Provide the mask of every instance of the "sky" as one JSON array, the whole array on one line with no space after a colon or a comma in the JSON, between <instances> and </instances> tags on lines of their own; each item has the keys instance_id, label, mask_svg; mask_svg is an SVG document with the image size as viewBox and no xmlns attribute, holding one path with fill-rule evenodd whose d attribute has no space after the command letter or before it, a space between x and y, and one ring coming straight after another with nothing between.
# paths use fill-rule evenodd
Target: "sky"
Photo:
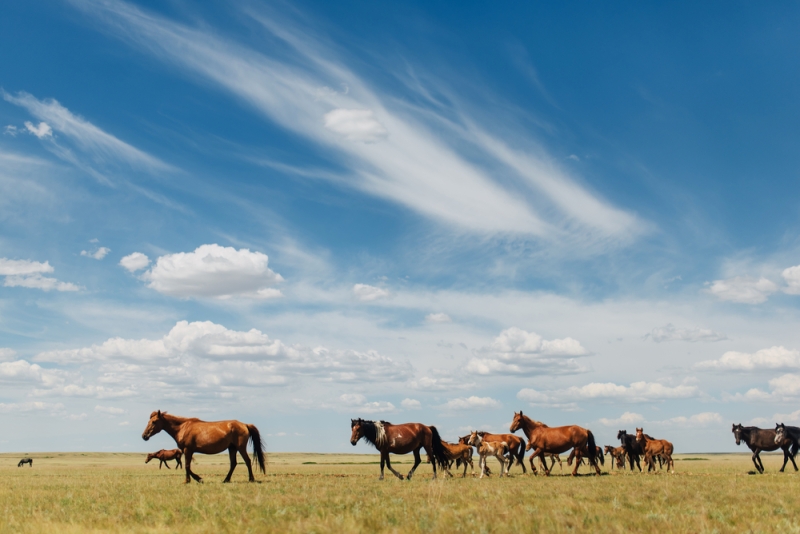
<instances>
[{"instance_id":1,"label":"sky","mask_svg":"<svg viewBox=\"0 0 800 534\"><path fill-rule=\"evenodd\" d=\"M695 2L643 3L311 2L140 2L116 0L57 0L8 3L0 20L0 410L0 451L146 451L173 445L165 434L146 444L139 438L153 409L210 420L235 419L258 425L270 451L369 452L367 445L349 445L351 417L432 424L450 441L472 429L506 430L516 410L553 426L576 424L592 429L599 444L615 444L617 430L637 428L674 443L676 452L736 452L730 424L800 423L800 163L797 156L800 139L800 7L797 3Z\"/></svg>"}]
</instances>

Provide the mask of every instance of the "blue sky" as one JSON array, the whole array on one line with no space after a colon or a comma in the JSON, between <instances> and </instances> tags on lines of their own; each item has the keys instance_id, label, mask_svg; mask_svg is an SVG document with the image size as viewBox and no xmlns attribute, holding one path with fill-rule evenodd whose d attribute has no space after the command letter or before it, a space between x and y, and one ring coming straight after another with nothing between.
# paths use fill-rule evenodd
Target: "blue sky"
<instances>
[{"instance_id":1,"label":"blue sky","mask_svg":"<svg viewBox=\"0 0 800 534\"><path fill-rule=\"evenodd\" d=\"M640 426L684 451L735 451L729 424L800 421L800 337L796 329L800 299L798 128L799 9L795 4L543 5L328 3L212 3L67 0L5 5L0 37L0 418L20 431L0 439L0 450L148 450L138 436L154 408L211 419L238 418L262 426L270 450L349 451L348 419L359 416L436 424L449 440L471 428L506 429L516 409L553 425L580 423L611 444L618 429Z\"/></svg>"}]
</instances>

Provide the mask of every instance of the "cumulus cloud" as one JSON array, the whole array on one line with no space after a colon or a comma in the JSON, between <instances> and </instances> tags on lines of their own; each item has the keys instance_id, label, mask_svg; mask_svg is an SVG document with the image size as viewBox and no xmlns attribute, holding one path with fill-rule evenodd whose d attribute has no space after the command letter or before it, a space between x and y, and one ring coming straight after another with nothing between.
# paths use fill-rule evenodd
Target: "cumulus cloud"
<instances>
[{"instance_id":1,"label":"cumulus cloud","mask_svg":"<svg viewBox=\"0 0 800 534\"><path fill-rule=\"evenodd\" d=\"M8 348L0 348L0 362L6 362L14 360L16 356L16 352L12 349Z\"/></svg>"},{"instance_id":2,"label":"cumulus cloud","mask_svg":"<svg viewBox=\"0 0 800 534\"><path fill-rule=\"evenodd\" d=\"M364 414L386 413L395 411L394 405L390 402L384 402L380 401L368 402L365 396L361 394L350 393L341 395L339 399L340 406L344 409L349 412Z\"/></svg>"},{"instance_id":3,"label":"cumulus cloud","mask_svg":"<svg viewBox=\"0 0 800 534\"><path fill-rule=\"evenodd\" d=\"M205 297L214 298L228 298L238 296L267 299L281 296L280 291L271 287L284 279L268 267L268 256L263 253L212 244L199 246L194 252L169 254L159 257L153 267L142 275L149 287L163 294L181 298ZM131 259L126 263L133 266L140 265L144 260L139 257Z\"/></svg>"},{"instance_id":4,"label":"cumulus cloud","mask_svg":"<svg viewBox=\"0 0 800 534\"><path fill-rule=\"evenodd\" d=\"M360 109L334 109L324 115L324 126L328 129L342 136L351 141L367 143L373 143L385 139L387 135L387 132L383 125L374 117L373 111Z\"/></svg>"},{"instance_id":5,"label":"cumulus cloud","mask_svg":"<svg viewBox=\"0 0 800 534\"><path fill-rule=\"evenodd\" d=\"M727 335L708 329L699 328L685 329L677 328L672 324L668 324L664 326L655 328L644 337L649 338L658 343L669 341L706 342L714 342L727 339Z\"/></svg>"},{"instance_id":6,"label":"cumulus cloud","mask_svg":"<svg viewBox=\"0 0 800 534\"><path fill-rule=\"evenodd\" d=\"M452 399L445 403L442 407L449 410L459 411L464 410L477 410L496 409L502 407L502 404L498 401L490 397L486 397L470 396L471 397L456 398Z\"/></svg>"},{"instance_id":7,"label":"cumulus cloud","mask_svg":"<svg viewBox=\"0 0 800 534\"><path fill-rule=\"evenodd\" d=\"M615 419L602 418L598 420L602 425L610 427L619 427L641 423L644 419L643 415L632 412L625 412L620 417Z\"/></svg>"},{"instance_id":8,"label":"cumulus cloud","mask_svg":"<svg viewBox=\"0 0 800 534\"><path fill-rule=\"evenodd\" d=\"M503 374L515 375L540 373L563 374L583 372L587 369L581 365L573 358L589 354L587 350L576 340L568 337L563 339L545 340L535 333L512 327L502 332L491 345L480 350L479 356L471 359L464 368L466 372L480 375Z\"/></svg>"},{"instance_id":9,"label":"cumulus cloud","mask_svg":"<svg viewBox=\"0 0 800 534\"><path fill-rule=\"evenodd\" d=\"M42 273L49 273L55 270L47 261L43 263L29 260L12 260L5 258L0 258L0 276L5 276L4 283L4 287L23 287L27 288L40 289L44 291L56 290L61 292L66 291L77 291L81 288L74 284L60 281L54 278L42 276Z\"/></svg>"},{"instance_id":10,"label":"cumulus cloud","mask_svg":"<svg viewBox=\"0 0 800 534\"><path fill-rule=\"evenodd\" d=\"M787 349L782 346L775 346L770 348L763 349L753 353L744 353L733 351L726 352L720 359L700 362L693 367L697 369L707 370L738 371L746 372L760 370L777 370L800 369L800 351Z\"/></svg>"},{"instance_id":11,"label":"cumulus cloud","mask_svg":"<svg viewBox=\"0 0 800 534\"><path fill-rule=\"evenodd\" d=\"M713 412L704 412L702 413L696 414L689 417L681 416L671 418L660 422L662 424L669 424L681 426L689 426L693 427L704 426L716 423L722 423L723 419L719 413Z\"/></svg>"},{"instance_id":12,"label":"cumulus cloud","mask_svg":"<svg viewBox=\"0 0 800 534\"><path fill-rule=\"evenodd\" d=\"M635 402L641 402L671 399L689 398L698 396L700 392L696 386L686 384L672 387L658 383L641 381L632 383L628 386L611 383L591 383L580 387L575 386L562 390L562 396L569 398L605 400L615 400Z\"/></svg>"},{"instance_id":13,"label":"cumulus cloud","mask_svg":"<svg viewBox=\"0 0 800 534\"><path fill-rule=\"evenodd\" d=\"M119 265L120 265L130 272L135 272L146 268L150 263L150 259L144 254L139 252L135 252L126 256L125 256L120 260Z\"/></svg>"},{"instance_id":14,"label":"cumulus cloud","mask_svg":"<svg viewBox=\"0 0 800 534\"><path fill-rule=\"evenodd\" d=\"M0 383L12 385L18 385L22 383L28 383L39 384L46 387L55 387L64 382L65 373L58 370L45 369L34 363L33 364L25 360L19 360L15 361L10 361L0 362Z\"/></svg>"},{"instance_id":15,"label":"cumulus cloud","mask_svg":"<svg viewBox=\"0 0 800 534\"><path fill-rule=\"evenodd\" d=\"M112 407L97 405L94 410L99 413L102 413L113 416L120 415L127 413L126 410L120 408Z\"/></svg>"},{"instance_id":16,"label":"cumulus cloud","mask_svg":"<svg viewBox=\"0 0 800 534\"><path fill-rule=\"evenodd\" d=\"M352 289L353 293L357 299L363 302L369 302L385 298L387 298L390 294L387 290L377 287L365 284L355 284Z\"/></svg>"},{"instance_id":17,"label":"cumulus cloud","mask_svg":"<svg viewBox=\"0 0 800 534\"><path fill-rule=\"evenodd\" d=\"M431 313L426 316L425 319L427 322L434 323L448 323L452 322L451 318L445 313Z\"/></svg>"},{"instance_id":18,"label":"cumulus cloud","mask_svg":"<svg viewBox=\"0 0 800 534\"><path fill-rule=\"evenodd\" d=\"M421 402L415 399L407 398L401 401L401 405L404 409L411 410L421 409Z\"/></svg>"},{"instance_id":19,"label":"cumulus cloud","mask_svg":"<svg viewBox=\"0 0 800 534\"><path fill-rule=\"evenodd\" d=\"M102 260L110 251L110 249L106 247L100 247L92 253L86 250L82 250L80 254L83 256L89 257L98 260Z\"/></svg>"},{"instance_id":20,"label":"cumulus cloud","mask_svg":"<svg viewBox=\"0 0 800 534\"><path fill-rule=\"evenodd\" d=\"M781 274L787 285L782 289L785 293L793 295L800 295L800 265L785 269Z\"/></svg>"},{"instance_id":21,"label":"cumulus cloud","mask_svg":"<svg viewBox=\"0 0 800 534\"><path fill-rule=\"evenodd\" d=\"M37 125L35 125L29 121L26 121L24 124L28 132L40 139L48 137L52 137L52 129L46 122L41 122Z\"/></svg>"},{"instance_id":22,"label":"cumulus cloud","mask_svg":"<svg viewBox=\"0 0 800 534\"><path fill-rule=\"evenodd\" d=\"M708 287L707 292L724 301L751 304L757 304L765 302L769 296L778 290L778 286L773 282L763 277L758 279L747 277L735 277L725 280L716 280Z\"/></svg>"}]
</instances>

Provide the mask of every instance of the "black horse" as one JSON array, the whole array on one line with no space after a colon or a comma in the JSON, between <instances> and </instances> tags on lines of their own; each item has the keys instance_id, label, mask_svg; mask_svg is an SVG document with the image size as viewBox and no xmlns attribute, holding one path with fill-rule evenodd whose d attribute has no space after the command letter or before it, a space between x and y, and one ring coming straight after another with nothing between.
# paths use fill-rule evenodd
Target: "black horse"
<instances>
[{"instance_id":1,"label":"black horse","mask_svg":"<svg viewBox=\"0 0 800 534\"><path fill-rule=\"evenodd\" d=\"M792 426L787 426L782 423L776 425L775 431L776 431L775 443L777 444L781 443L787 438L792 441L792 446L791 453L793 457L796 456L800 447L800 428Z\"/></svg>"},{"instance_id":2,"label":"black horse","mask_svg":"<svg viewBox=\"0 0 800 534\"><path fill-rule=\"evenodd\" d=\"M33 462L32 458L24 458L20 460L18 464L18 467L20 467L27 463L28 464L32 467Z\"/></svg>"},{"instance_id":3,"label":"black horse","mask_svg":"<svg viewBox=\"0 0 800 534\"><path fill-rule=\"evenodd\" d=\"M744 441L753 452L752 459L757 471L763 474L764 470L763 463L760 458L760 451L774 451L780 448L784 454L784 461L780 472L783 472L787 463L790 458L796 472L798 469L793 456L789 449L792 444L792 440L787 437L782 443L776 443L776 431L771 429L762 429L755 427L744 427L740 424L734 424L732 429L737 445Z\"/></svg>"},{"instance_id":4,"label":"black horse","mask_svg":"<svg viewBox=\"0 0 800 534\"><path fill-rule=\"evenodd\" d=\"M625 452L630 464L630 469L632 472L634 463L634 461L641 472L642 470L639 457L645 454L641 444L636 439L635 435L628 434L626 430L619 430L617 437L620 441L625 450ZM624 470L624 459L622 467Z\"/></svg>"}]
</instances>

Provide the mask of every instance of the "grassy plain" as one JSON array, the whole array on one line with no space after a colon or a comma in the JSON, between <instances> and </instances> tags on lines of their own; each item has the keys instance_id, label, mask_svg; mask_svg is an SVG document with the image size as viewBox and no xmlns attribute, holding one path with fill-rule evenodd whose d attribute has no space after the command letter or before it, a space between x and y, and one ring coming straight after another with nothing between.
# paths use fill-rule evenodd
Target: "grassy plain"
<instances>
[{"instance_id":1,"label":"grassy plain","mask_svg":"<svg viewBox=\"0 0 800 534\"><path fill-rule=\"evenodd\" d=\"M230 484L222 484L227 456L201 456L194 470L206 479L204 484L183 485L183 471L158 469L157 463L144 464L143 454L65 453L33 453L34 467L16 467L20 454L0 454L0 532L265 532L509 532L590 530L605 532L769 532L800 533L800 476L793 472L779 473L780 457L762 454L768 474L753 476L749 455L676 455L676 474L644 474L604 470L610 474L601 477L523 476L516 465L510 478L432 480L430 465L422 464L411 482L378 478L377 455L270 454L266 476L258 474L258 484L247 484L246 468L240 464ZM393 462L402 473L410 469L410 455Z\"/></svg>"}]
</instances>

